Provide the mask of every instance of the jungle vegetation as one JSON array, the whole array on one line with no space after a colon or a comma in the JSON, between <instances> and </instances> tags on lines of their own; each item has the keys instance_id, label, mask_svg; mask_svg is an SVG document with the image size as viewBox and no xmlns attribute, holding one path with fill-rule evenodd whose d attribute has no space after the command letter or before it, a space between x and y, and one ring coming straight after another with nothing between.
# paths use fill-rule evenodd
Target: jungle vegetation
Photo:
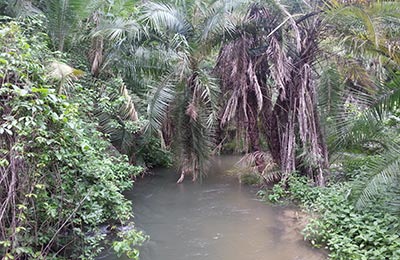
<instances>
[{"instance_id":1,"label":"jungle vegetation","mask_svg":"<svg viewBox=\"0 0 400 260\"><path fill-rule=\"evenodd\" d=\"M287 1L265 0L177 0L171 1L97 0L0 0L0 236L0 253L5 259L93 259L104 249L106 233L99 228L107 224L114 231L119 226L130 226L129 232L119 232L112 246L120 254L124 253L133 259L138 257L137 245L145 240L145 236L134 228L130 204L121 192L131 188L136 176L155 166L176 167L180 173L179 182L190 176L193 181L204 179L212 156L222 153L236 152L244 155L243 163L266 184L277 184L271 192L260 192L274 202L287 195L314 213L304 233L313 244L328 247L331 259L396 259L400 257L399 219L400 209L400 127L400 2L387 0L327 0Z\"/></svg>"}]
</instances>

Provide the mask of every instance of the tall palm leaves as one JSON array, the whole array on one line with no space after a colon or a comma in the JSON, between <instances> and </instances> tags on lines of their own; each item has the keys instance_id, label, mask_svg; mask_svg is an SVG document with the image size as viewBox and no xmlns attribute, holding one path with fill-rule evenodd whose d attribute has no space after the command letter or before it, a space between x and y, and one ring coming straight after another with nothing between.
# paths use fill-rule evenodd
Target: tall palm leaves
<instances>
[{"instance_id":1,"label":"tall palm leaves","mask_svg":"<svg viewBox=\"0 0 400 260\"><path fill-rule=\"evenodd\" d=\"M400 199L399 194L400 174L399 176L400 166L400 150L399 144L391 144L379 157L369 163L368 167L369 171L365 176L360 176L360 179L355 184L353 190L353 195L356 199L356 206L360 208L364 207L379 199L383 198L385 202L393 203L399 202ZM394 204L397 211L400 211L400 205Z\"/></svg>"},{"instance_id":2,"label":"tall palm leaves","mask_svg":"<svg viewBox=\"0 0 400 260\"><path fill-rule=\"evenodd\" d=\"M152 96L149 108L149 119L152 127L158 128L166 124L174 129L175 141L172 145L177 152L180 164L181 177L178 181L182 181L185 175L192 174L194 180L204 174L213 144L215 123L217 115L218 95L218 88L215 80L211 75L210 56L214 48L220 41L214 40L229 33L235 20L234 7L241 6L241 1L178 1L174 4L147 2L143 8L144 21L155 34L162 39L163 43L175 52L171 60L171 67L165 74L161 83L155 92L156 96ZM167 114L173 122L165 122Z\"/></svg>"},{"instance_id":3,"label":"tall palm leaves","mask_svg":"<svg viewBox=\"0 0 400 260\"><path fill-rule=\"evenodd\" d=\"M329 71L325 70L323 80L320 85L322 96L320 104L327 120L333 151L371 143L378 144L384 152L380 154L380 159L376 160L369 165L369 171L359 184L355 188L355 193L358 201L357 205L362 206L382 192L386 191L398 181L398 171L397 166L400 159L393 132L384 123L391 114L397 110L399 102L400 86L398 76L400 51L398 41L400 34L400 4L392 1L373 1L356 5L343 4L337 1L330 1L329 9L326 13L326 21L333 32L329 33L324 43L324 49L331 52L330 64L334 64ZM336 47L332 47L329 43L335 42Z\"/></svg>"},{"instance_id":4,"label":"tall palm leaves","mask_svg":"<svg viewBox=\"0 0 400 260\"><path fill-rule=\"evenodd\" d=\"M353 136L363 144L371 144L380 147L377 153L378 157L367 165L367 171L356 183L353 190L353 196L356 200L358 207L364 207L379 198L383 198L388 202L398 201L400 192L399 187L400 176L399 172L400 158L398 122L390 124L386 123L393 117L398 114L398 110L400 87L400 79L398 73L391 76L391 80L386 85L382 87L386 94L381 94L374 98L375 102L371 106L364 109L360 114L357 120L352 121L352 127L349 132L349 136ZM394 204L396 209L400 210L399 204Z\"/></svg>"},{"instance_id":5,"label":"tall palm leaves","mask_svg":"<svg viewBox=\"0 0 400 260\"><path fill-rule=\"evenodd\" d=\"M397 42L400 35L400 27L399 4L389 1L385 1L374 3L374 1L367 5L343 5L335 1L331 1L328 12L326 12L327 17L325 20L331 30L323 44L324 49L330 51L330 63L337 65L336 75L330 74L338 79L337 86L341 86L336 93L340 93L337 97L343 102L349 104L349 101L353 104L357 103L356 107L359 113L361 111L369 112L369 108L373 107L379 111L378 107L397 96L395 87L388 91L387 87L381 88L392 78L393 70L398 70L399 63L398 59L399 49ZM326 91L325 84L321 84L321 94L326 93L331 96L332 91ZM341 118L347 114L342 111L336 111L342 114ZM346 107L343 103L335 106L339 107ZM336 47L328 44L334 42ZM325 107L326 102L321 103ZM329 76L324 78L329 80ZM335 117L341 116L336 114ZM326 72L323 73L328 76Z\"/></svg>"},{"instance_id":6,"label":"tall palm leaves","mask_svg":"<svg viewBox=\"0 0 400 260\"><path fill-rule=\"evenodd\" d=\"M340 46L350 50L352 54L365 57L372 58L380 56L380 62L384 64L388 62L393 62L399 64L400 52L400 48L398 43L398 39L400 31L398 26L400 21L399 12L399 4L395 1L370 1L369 3L349 4L343 4L338 1L329 1L329 8L326 13L326 21L331 27L330 37L336 37Z\"/></svg>"},{"instance_id":7,"label":"tall palm leaves","mask_svg":"<svg viewBox=\"0 0 400 260\"><path fill-rule=\"evenodd\" d=\"M48 21L48 26L49 34L53 42L54 48L61 52L64 51L65 44L72 31L83 18L84 15L87 15L88 7L90 0L50 0L45 2L44 11Z\"/></svg>"}]
</instances>

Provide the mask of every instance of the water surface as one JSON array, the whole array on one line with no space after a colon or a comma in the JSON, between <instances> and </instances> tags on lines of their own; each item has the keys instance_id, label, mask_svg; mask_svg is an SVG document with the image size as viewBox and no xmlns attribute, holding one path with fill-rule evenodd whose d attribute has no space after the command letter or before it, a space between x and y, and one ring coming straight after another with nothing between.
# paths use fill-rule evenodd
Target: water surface
<instances>
[{"instance_id":1,"label":"water surface","mask_svg":"<svg viewBox=\"0 0 400 260\"><path fill-rule=\"evenodd\" d=\"M223 157L216 160L207 178L201 183L194 183L188 178L181 184L175 184L178 177L173 170L156 170L153 177L148 177L137 182L133 191L127 193L127 197L133 201L136 226L150 236L150 240L141 248L140 260L271 260L319 260L324 258L322 253L312 248L303 241L301 235L287 229L288 222L283 217L281 208L271 206L256 200L255 190L238 183L237 179L226 174L227 170L231 168L237 157ZM111 253L101 259L107 260L126 259L114 257Z\"/></svg>"}]
</instances>

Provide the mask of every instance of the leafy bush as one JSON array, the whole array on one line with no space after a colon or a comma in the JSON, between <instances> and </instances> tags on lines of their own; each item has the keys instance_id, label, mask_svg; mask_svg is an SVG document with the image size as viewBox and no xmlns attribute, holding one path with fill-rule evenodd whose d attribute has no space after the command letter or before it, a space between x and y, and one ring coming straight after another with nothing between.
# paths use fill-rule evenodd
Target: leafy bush
<instances>
[{"instance_id":1,"label":"leafy bush","mask_svg":"<svg viewBox=\"0 0 400 260\"><path fill-rule=\"evenodd\" d=\"M280 203L287 195L288 197L288 193L283 187L281 184L281 183L273 186L271 191L265 190L261 190L257 192L257 196L261 198L263 200L267 200L273 203Z\"/></svg>"},{"instance_id":2,"label":"leafy bush","mask_svg":"<svg viewBox=\"0 0 400 260\"><path fill-rule=\"evenodd\" d=\"M380 211L369 210L359 211L355 208L354 203L348 198L351 188L350 183L331 185L333 186L323 188L310 186L305 178L300 177L295 176L289 178L288 185L288 193L291 199L300 203L310 214L310 220L303 232L306 239L310 241L314 246L321 247L323 246L330 251L329 255L331 259L344 259L365 260L374 259L378 260L391 259L400 259L400 237L398 233L400 229L400 223L398 217L391 214ZM278 193L275 197L274 193L271 195L272 201L276 201L278 197L285 195L282 191L281 185L277 184L279 188L274 188Z\"/></svg>"},{"instance_id":3,"label":"leafy bush","mask_svg":"<svg viewBox=\"0 0 400 260\"><path fill-rule=\"evenodd\" d=\"M54 84L48 76L47 68L43 65L51 55L46 46L45 35L28 30L31 26L24 23L11 22L0 27L0 159L0 213L0 253L5 259L93 259L101 250L105 234L98 229L99 225L111 222L127 226L132 216L131 203L122 196L123 191L132 187L132 177L140 172L142 168L128 164L127 158L114 151L109 143L97 129L97 123L89 121L87 115L83 112L88 112L90 103L85 103L89 98L78 103L73 98L57 94ZM135 233L135 243L140 243L144 238L142 234L133 229L130 233ZM75 91L79 92L82 86L74 85ZM124 250L129 253L133 248ZM137 245L130 242L130 246Z\"/></svg>"},{"instance_id":4,"label":"leafy bush","mask_svg":"<svg viewBox=\"0 0 400 260\"><path fill-rule=\"evenodd\" d=\"M147 167L151 168L154 167L171 167L173 164L172 159L173 157L171 152L166 149L162 149L161 142L159 138L151 137L144 140L143 140L140 146L140 148L138 152L138 158L139 156L143 160Z\"/></svg>"}]
</instances>

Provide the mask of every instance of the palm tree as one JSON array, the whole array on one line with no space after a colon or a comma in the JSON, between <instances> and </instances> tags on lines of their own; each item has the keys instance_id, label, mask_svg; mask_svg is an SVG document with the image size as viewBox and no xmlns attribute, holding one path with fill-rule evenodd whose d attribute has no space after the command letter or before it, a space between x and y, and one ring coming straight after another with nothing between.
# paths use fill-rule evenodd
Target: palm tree
<instances>
[{"instance_id":1,"label":"palm tree","mask_svg":"<svg viewBox=\"0 0 400 260\"><path fill-rule=\"evenodd\" d=\"M233 119L246 131L250 144L250 151L259 152L259 133L264 134L274 161L280 166L283 180L295 171L300 171L305 174L318 185L323 185L328 166L328 154L321 128L319 124L319 117L316 104L316 93L313 69L318 56L318 39L321 27L321 23L318 10L305 5L300 8L295 5L288 8L275 1L264 5L255 4L250 8L246 18L237 34L236 39L224 45L220 52L217 69L222 79L223 88L225 93L229 93L221 121L222 125ZM304 11L296 12L297 8ZM264 163L260 160L258 164Z\"/></svg>"},{"instance_id":2,"label":"palm tree","mask_svg":"<svg viewBox=\"0 0 400 260\"><path fill-rule=\"evenodd\" d=\"M400 51L398 40L400 33L400 4L392 1L371 1L367 3L356 1L352 4L330 1L325 16L325 21L331 30L323 43L323 47L330 59L323 63L326 69L322 71L320 86L320 104L327 126L331 151L340 152L346 149L357 147L364 148L366 143L381 147L378 151L379 159L375 160L368 166L369 170L354 187L353 193L359 207L366 205L377 196L391 193L399 188L393 183L398 183L399 177L398 165L400 160L399 145L396 140L397 132L385 125L389 117L396 113L400 99L400 82L398 74L400 63Z\"/></svg>"},{"instance_id":3,"label":"palm tree","mask_svg":"<svg viewBox=\"0 0 400 260\"><path fill-rule=\"evenodd\" d=\"M169 139L166 129L173 130L174 135L172 145L178 158L181 176L178 182L182 182L186 175L191 174L194 180L204 175L214 142L218 107L218 83L212 75L213 60L209 58L216 54L216 47L234 30L243 1L196 1L176 1L172 4L153 2L146 2L142 9L144 22L152 33L162 40L157 43L174 51L169 69L163 76L161 81L151 92L148 109L149 115L149 129L161 129L164 125L164 135Z\"/></svg>"}]
</instances>

